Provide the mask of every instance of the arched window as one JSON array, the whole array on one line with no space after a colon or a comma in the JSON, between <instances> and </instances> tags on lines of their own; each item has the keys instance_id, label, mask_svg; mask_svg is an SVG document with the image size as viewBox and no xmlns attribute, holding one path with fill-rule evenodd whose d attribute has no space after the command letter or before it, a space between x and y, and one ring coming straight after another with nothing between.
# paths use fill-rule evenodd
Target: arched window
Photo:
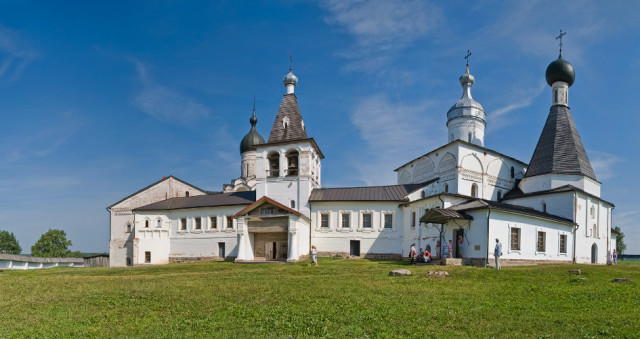
<instances>
[{"instance_id":1,"label":"arched window","mask_svg":"<svg viewBox=\"0 0 640 339\"><path fill-rule=\"evenodd\" d=\"M185 193L185 197L189 197L189 191L186 191Z\"/></svg>"},{"instance_id":2,"label":"arched window","mask_svg":"<svg viewBox=\"0 0 640 339\"><path fill-rule=\"evenodd\" d=\"M145 228L149 228L149 220L145 220Z\"/></svg>"},{"instance_id":3,"label":"arched window","mask_svg":"<svg viewBox=\"0 0 640 339\"><path fill-rule=\"evenodd\" d=\"M471 196L473 197L477 197L477 193L478 193L477 191L478 189L476 184L472 184L471 191Z\"/></svg>"},{"instance_id":4,"label":"arched window","mask_svg":"<svg viewBox=\"0 0 640 339\"><path fill-rule=\"evenodd\" d=\"M295 208L295 201L293 200L291 200L290 203L291 208Z\"/></svg>"},{"instance_id":5,"label":"arched window","mask_svg":"<svg viewBox=\"0 0 640 339\"><path fill-rule=\"evenodd\" d=\"M445 184L444 187L444 192L447 193L449 192L448 188L448 184Z\"/></svg>"},{"instance_id":6,"label":"arched window","mask_svg":"<svg viewBox=\"0 0 640 339\"><path fill-rule=\"evenodd\" d=\"M278 177L279 175L279 155L277 152L273 152L268 155L269 168L268 173L268 177Z\"/></svg>"},{"instance_id":7,"label":"arched window","mask_svg":"<svg viewBox=\"0 0 640 339\"><path fill-rule=\"evenodd\" d=\"M295 150L290 150L292 151L287 152L287 176L297 176L298 174L298 157L299 153Z\"/></svg>"},{"instance_id":8,"label":"arched window","mask_svg":"<svg viewBox=\"0 0 640 339\"><path fill-rule=\"evenodd\" d=\"M500 190L498 190L497 195L497 199L498 201L502 199L502 191Z\"/></svg>"},{"instance_id":9,"label":"arched window","mask_svg":"<svg viewBox=\"0 0 640 339\"><path fill-rule=\"evenodd\" d=\"M161 219L158 219L157 222L157 228L161 228L162 226L162 224Z\"/></svg>"},{"instance_id":10,"label":"arched window","mask_svg":"<svg viewBox=\"0 0 640 339\"><path fill-rule=\"evenodd\" d=\"M542 212L546 213L547 211L547 206L546 202L542 202Z\"/></svg>"},{"instance_id":11,"label":"arched window","mask_svg":"<svg viewBox=\"0 0 640 339\"><path fill-rule=\"evenodd\" d=\"M129 233L131 232L132 228L130 223L127 223L126 226L126 232Z\"/></svg>"},{"instance_id":12,"label":"arched window","mask_svg":"<svg viewBox=\"0 0 640 339\"><path fill-rule=\"evenodd\" d=\"M512 166L510 170L510 174L512 179L515 178L515 170L513 166Z\"/></svg>"}]
</instances>

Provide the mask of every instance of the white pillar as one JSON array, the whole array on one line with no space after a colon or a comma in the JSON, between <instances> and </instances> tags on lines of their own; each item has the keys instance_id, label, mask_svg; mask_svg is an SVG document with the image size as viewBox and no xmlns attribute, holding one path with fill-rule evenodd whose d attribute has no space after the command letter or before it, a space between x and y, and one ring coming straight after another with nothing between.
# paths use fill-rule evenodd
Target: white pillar
<instances>
[{"instance_id":1,"label":"white pillar","mask_svg":"<svg viewBox=\"0 0 640 339\"><path fill-rule=\"evenodd\" d=\"M295 262L299 260L299 254L296 223L294 218L290 216L289 219L288 231L289 241L289 251L287 259L287 262Z\"/></svg>"},{"instance_id":2,"label":"white pillar","mask_svg":"<svg viewBox=\"0 0 640 339\"><path fill-rule=\"evenodd\" d=\"M236 225L237 223L238 245L238 254L236 258L237 261L247 261L254 260L253 252L251 247L248 230L247 220L244 216L237 219Z\"/></svg>"}]
</instances>

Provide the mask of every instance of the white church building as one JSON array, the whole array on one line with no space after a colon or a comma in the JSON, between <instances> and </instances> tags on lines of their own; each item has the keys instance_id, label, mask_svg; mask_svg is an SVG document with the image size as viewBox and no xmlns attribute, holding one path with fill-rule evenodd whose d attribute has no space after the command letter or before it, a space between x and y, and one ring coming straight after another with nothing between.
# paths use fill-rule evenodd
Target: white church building
<instances>
[{"instance_id":1,"label":"white church building","mask_svg":"<svg viewBox=\"0 0 640 339\"><path fill-rule=\"evenodd\" d=\"M295 262L308 258L311 246L316 246L321 256L390 259L406 257L411 244L430 250L435 258L449 256L447 245L451 239L455 245L452 257L462 257L464 264L484 266L493 262L495 238L503 243L503 263L508 264L553 262L605 264L610 245L613 204L600 198L600 184L597 180L573 120L568 104L569 88L575 80L574 68L560 56L547 67L546 79L551 88L552 104L536 148L528 164L485 147L484 140L486 117L484 109L470 94L474 79L467 69L460 79L464 94L447 112L448 143L397 168L397 184L384 186L326 188L321 185L321 163L324 156L314 139L308 136L294 90L299 80L291 71L283 78L286 89L267 141L256 130L257 119L254 112L250 119L251 129L240 143L241 175L217 193L204 190L172 176L165 177L108 207L110 214L110 265L114 267L202 260L269 261Z\"/></svg>"}]
</instances>

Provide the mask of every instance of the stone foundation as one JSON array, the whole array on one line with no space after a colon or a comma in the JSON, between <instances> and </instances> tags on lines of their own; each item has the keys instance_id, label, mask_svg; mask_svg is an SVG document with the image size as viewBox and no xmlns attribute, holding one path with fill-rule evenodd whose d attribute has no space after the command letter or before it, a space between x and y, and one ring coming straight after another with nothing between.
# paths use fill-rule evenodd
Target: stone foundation
<instances>
[{"instance_id":1,"label":"stone foundation","mask_svg":"<svg viewBox=\"0 0 640 339\"><path fill-rule=\"evenodd\" d=\"M169 259L169 263L192 263L199 262L220 261L232 261L236 258L234 257L227 256L227 257L223 259L216 256L212 257L170 257Z\"/></svg>"},{"instance_id":2,"label":"stone foundation","mask_svg":"<svg viewBox=\"0 0 640 339\"><path fill-rule=\"evenodd\" d=\"M318 258L341 258L362 259L360 258L375 260L401 260L403 259L400 254L386 253L370 253L362 254L359 256L352 256L347 252L318 252ZM310 257L307 254L306 258Z\"/></svg>"}]
</instances>

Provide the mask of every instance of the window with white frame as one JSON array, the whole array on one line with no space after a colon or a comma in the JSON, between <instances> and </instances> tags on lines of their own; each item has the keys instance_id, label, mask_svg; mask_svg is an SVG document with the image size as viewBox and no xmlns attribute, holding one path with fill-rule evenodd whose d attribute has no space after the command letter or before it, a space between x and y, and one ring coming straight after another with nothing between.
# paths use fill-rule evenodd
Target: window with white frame
<instances>
[{"instance_id":1,"label":"window with white frame","mask_svg":"<svg viewBox=\"0 0 640 339\"><path fill-rule=\"evenodd\" d=\"M180 230L184 231L187 230L187 219L185 218L181 218L180 221Z\"/></svg>"},{"instance_id":2,"label":"window with white frame","mask_svg":"<svg viewBox=\"0 0 640 339\"><path fill-rule=\"evenodd\" d=\"M321 228L329 228L329 214L327 213L322 213L321 216L321 220L320 224Z\"/></svg>"},{"instance_id":3,"label":"window with white frame","mask_svg":"<svg viewBox=\"0 0 640 339\"><path fill-rule=\"evenodd\" d=\"M215 216L211 216L210 219L210 229L217 229L217 217Z\"/></svg>"},{"instance_id":4,"label":"window with white frame","mask_svg":"<svg viewBox=\"0 0 640 339\"><path fill-rule=\"evenodd\" d=\"M145 228L149 228L149 220L145 220Z\"/></svg>"},{"instance_id":5,"label":"window with white frame","mask_svg":"<svg viewBox=\"0 0 640 339\"><path fill-rule=\"evenodd\" d=\"M370 213L366 213L362 214L362 228L372 228L372 214Z\"/></svg>"},{"instance_id":6,"label":"window with white frame","mask_svg":"<svg viewBox=\"0 0 640 339\"><path fill-rule=\"evenodd\" d=\"M510 250L520 250L520 228L512 227L510 231Z\"/></svg>"},{"instance_id":7,"label":"window with white frame","mask_svg":"<svg viewBox=\"0 0 640 339\"><path fill-rule=\"evenodd\" d=\"M545 252L546 234L546 232L540 231L538 231L537 234L537 244L536 249L537 247L537 252Z\"/></svg>"},{"instance_id":8,"label":"window with white frame","mask_svg":"<svg viewBox=\"0 0 640 339\"><path fill-rule=\"evenodd\" d=\"M228 229L232 229L233 227L233 217L231 216L227 216L227 223L226 228Z\"/></svg>"},{"instance_id":9,"label":"window with white frame","mask_svg":"<svg viewBox=\"0 0 640 339\"><path fill-rule=\"evenodd\" d=\"M145 263L151 263L151 252L149 251L145 251Z\"/></svg>"},{"instance_id":10,"label":"window with white frame","mask_svg":"<svg viewBox=\"0 0 640 339\"><path fill-rule=\"evenodd\" d=\"M161 219L158 219L157 222L157 228L161 228L162 227L162 223Z\"/></svg>"},{"instance_id":11,"label":"window with white frame","mask_svg":"<svg viewBox=\"0 0 640 339\"><path fill-rule=\"evenodd\" d=\"M562 253L566 254L567 252L567 235L565 234L561 234L560 237L559 252Z\"/></svg>"},{"instance_id":12,"label":"window with white frame","mask_svg":"<svg viewBox=\"0 0 640 339\"><path fill-rule=\"evenodd\" d=\"M342 213L341 216L341 227L344 228L350 228L350 213Z\"/></svg>"},{"instance_id":13,"label":"window with white frame","mask_svg":"<svg viewBox=\"0 0 640 339\"><path fill-rule=\"evenodd\" d=\"M202 228L202 218L200 217L195 217L194 222L195 222L194 229L197 230L201 230Z\"/></svg>"},{"instance_id":14,"label":"window with white frame","mask_svg":"<svg viewBox=\"0 0 640 339\"><path fill-rule=\"evenodd\" d=\"M126 226L126 232L129 233L132 231L132 228L130 223L127 223Z\"/></svg>"},{"instance_id":15,"label":"window with white frame","mask_svg":"<svg viewBox=\"0 0 640 339\"><path fill-rule=\"evenodd\" d=\"M384 216L384 226L382 226L386 229L391 229L393 224L393 214L391 213L385 213Z\"/></svg>"}]
</instances>

